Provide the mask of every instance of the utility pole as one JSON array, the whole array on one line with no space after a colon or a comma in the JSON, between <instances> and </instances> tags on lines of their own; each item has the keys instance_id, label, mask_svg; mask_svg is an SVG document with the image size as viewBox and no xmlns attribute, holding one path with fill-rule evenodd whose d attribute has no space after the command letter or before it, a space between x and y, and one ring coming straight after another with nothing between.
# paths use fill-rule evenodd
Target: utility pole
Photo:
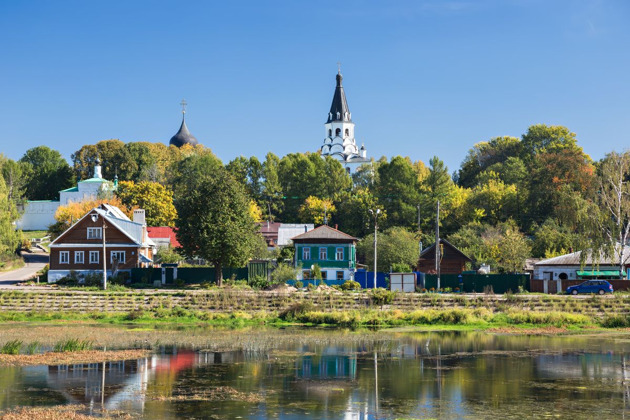
<instances>
[{"instance_id":1,"label":"utility pole","mask_svg":"<svg viewBox=\"0 0 630 420\"><path fill-rule=\"evenodd\" d=\"M377 218L380 213L380 209L377 208L374 212L371 208L369 211L374 217L374 271L373 285L374 289L376 289L377 279Z\"/></svg>"},{"instance_id":2,"label":"utility pole","mask_svg":"<svg viewBox=\"0 0 630 420\"><path fill-rule=\"evenodd\" d=\"M437 276L437 291L441 290L440 289L440 261L441 257L440 248L439 223L439 219L440 205L439 198L437 202L436 221L435 230L436 234L435 251L435 265Z\"/></svg>"}]
</instances>

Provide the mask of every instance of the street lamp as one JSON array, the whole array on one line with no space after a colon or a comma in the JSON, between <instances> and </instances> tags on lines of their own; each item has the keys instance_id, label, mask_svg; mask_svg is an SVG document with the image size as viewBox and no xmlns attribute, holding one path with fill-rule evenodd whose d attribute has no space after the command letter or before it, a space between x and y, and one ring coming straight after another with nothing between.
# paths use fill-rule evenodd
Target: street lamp
<instances>
[{"instance_id":1,"label":"street lamp","mask_svg":"<svg viewBox=\"0 0 630 420\"><path fill-rule=\"evenodd\" d=\"M377 218L381 211L381 210L377 208L376 210L369 209L369 211L374 217L374 276L373 283L374 289L376 289L377 277Z\"/></svg>"},{"instance_id":2,"label":"street lamp","mask_svg":"<svg viewBox=\"0 0 630 420\"><path fill-rule=\"evenodd\" d=\"M103 289L106 290L107 286L106 260L106 246L105 231L107 227L105 224L105 218L103 217L102 233L103 247ZM96 223L98 219L98 214L91 214L91 218L94 223Z\"/></svg>"}]
</instances>

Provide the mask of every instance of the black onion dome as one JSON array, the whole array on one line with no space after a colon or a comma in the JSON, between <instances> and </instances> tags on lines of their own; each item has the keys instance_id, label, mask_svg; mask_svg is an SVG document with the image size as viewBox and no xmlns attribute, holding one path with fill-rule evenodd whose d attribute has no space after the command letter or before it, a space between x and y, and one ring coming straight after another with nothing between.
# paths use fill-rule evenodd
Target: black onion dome
<instances>
[{"instance_id":1,"label":"black onion dome","mask_svg":"<svg viewBox=\"0 0 630 420\"><path fill-rule=\"evenodd\" d=\"M183 118L182 123L180 127L178 132L171 138L169 144L177 147L181 147L186 144L194 146L198 144L197 140L189 131L185 123L185 118Z\"/></svg>"}]
</instances>

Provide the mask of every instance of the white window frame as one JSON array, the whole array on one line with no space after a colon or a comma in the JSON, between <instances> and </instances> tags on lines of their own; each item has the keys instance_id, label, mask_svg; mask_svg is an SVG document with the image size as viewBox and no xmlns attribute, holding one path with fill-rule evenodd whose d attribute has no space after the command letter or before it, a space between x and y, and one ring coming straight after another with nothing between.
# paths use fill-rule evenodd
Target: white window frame
<instances>
[{"instance_id":1,"label":"white window frame","mask_svg":"<svg viewBox=\"0 0 630 420\"><path fill-rule=\"evenodd\" d=\"M99 264L99 259L100 254L99 251L89 251L89 263L92 264Z\"/></svg>"},{"instance_id":2,"label":"white window frame","mask_svg":"<svg viewBox=\"0 0 630 420\"><path fill-rule=\"evenodd\" d=\"M311 258L311 251L310 247L303 247L302 250L302 260L310 260Z\"/></svg>"},{"instance_id":3,"label":"white window frame","mask_svg":"<svg viewBox=\"0 0 630 420\"><path fill-rule=\"evenodd\" d=\"M69 264L69 258L70 252L68 251L60 251L59 254L59 263L62 264Z\"/></svg>"},{"instance_id":4,"label":"white window frame","mask_svg":"<svg viewBox=\"0 0 630 420\"><path fill-rule=\"evenodd\" d=\"M114 255L121 256L123 257L121 258L117 258L119 264L124 264L126 261L126 252L124 251L110 251L110 264L113 264L114 256Z\"/></svg>"},{"instance_id":5,"label":"white window frame","mask_svg":"<svg viewBox=\"0 0 630 420\"><path fill-rule=\"evenodd\" d=\"M320 247L319 250L319 260L320 260L324 261L328 259L327 248L328 247ZM323 255L323 259L322 257Z\"/></svg>"},{"instance_id":6,"label":"white window frame","mask_svg":"<svg viewBox=\"0 0 630 420\"><path fill-rule=\"evenodd\" d=\"M88 227L87 230L87 239L102 239L102 227Z\"/></svg>"},{"instance_id":7,"label":"white window frame","mask_svg":"<svg viewBox=\"0 0 630 420\"><path fill-rule=\"evenodd\" d=\"M336 260L338 261L342 261L344 260L345 252L343 247L336 247Z\"/></svg>"},{"instance_id":8,"label":"white window frame","mask_svg":"<svg viewBox=\"0 0 630 420\"><path fill-rule=\"evenodd\" d=\"M77 264L84 264L84 251L75 251L74 254L74 263Z\"/></svg>"},{"instance_id":9,"label":"white window frame","mask_svg":"<svg viewBox=\"0 0 630 420\"><path fill-rule=\"evenodd\" d=\"M336 271L336 279L339 280L343 280L344 278L344 271Z\"/></svg>"}]
</instances>

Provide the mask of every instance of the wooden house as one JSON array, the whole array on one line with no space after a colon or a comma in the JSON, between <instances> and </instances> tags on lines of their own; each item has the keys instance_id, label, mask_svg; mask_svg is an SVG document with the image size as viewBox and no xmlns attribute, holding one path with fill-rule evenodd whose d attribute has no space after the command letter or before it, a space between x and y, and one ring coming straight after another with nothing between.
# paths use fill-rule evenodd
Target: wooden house
<instances>
[{"instance_id":1,"label":"wooden house","mask_svg":"<svg viewBox=\"0 0 630 420\"><path fill-rule=\"evenodd\" d=\"M298 280L311 279L311 267L316 264L321 268L323 280L335 280L339 281L353 279L353 275L356 268L356 238L331 227L324 225L292 238L295 248L295 267L302 266L302 270L298 273Z\"/></svg>"},{"instance_id":2,"label":"wooden house","mask_svg":"<svg viewBox=\"0 0 630 420\"><path fill-rule=\"evenodd\" d=\"M470 258L445 239L440 239L440 273L445 274L459 274L466 270L466 263L473 261ZM435 248L435 243L421 252L418 262L417 271L418 271L430 274L436 274L436 268L435 259L436 255Z\"/></svg>"},{"instance_id":3,"label":"wooden house","mask_svg":"<svg viewBox=\"0 0 630 420\"><path fill-rule=\"evenodd\" d=\"M53 241L50 246L50 269L48 275L48 282L54 282L68 275L73 271L80 277L90 274L103 272L103 252L106 258L106 267L108 276L124 272L130 272L133 267L145 267L151 265L156 244L148 237L144 210L134 210L134 221L128 218L119 208L104 204L90 211Z\"/></svg>"}]
</instances>

